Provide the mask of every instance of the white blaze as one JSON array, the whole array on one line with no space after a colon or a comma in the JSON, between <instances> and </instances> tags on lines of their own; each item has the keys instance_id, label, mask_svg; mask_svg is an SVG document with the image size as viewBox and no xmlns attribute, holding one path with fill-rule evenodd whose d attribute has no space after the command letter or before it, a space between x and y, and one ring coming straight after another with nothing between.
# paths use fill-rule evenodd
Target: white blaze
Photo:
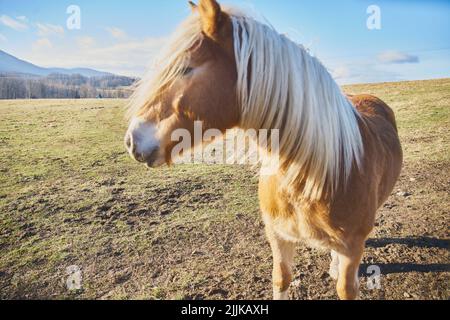
<instances>
[{"instance_id":1,"label":"white blaze","mask_svg":"<svg viewBox=\"0 0 450 320\"><path fill-rule=\"evenodd\" d=\"M134 117L131 122L128 130L128 134L130 134L132 140L132 144L134 144L136 149L135 153L145 155L152 152L154 149L159 147L159 141L156 136L156 127L155 125L140 118Z\"/></svg>"}]
</instances>

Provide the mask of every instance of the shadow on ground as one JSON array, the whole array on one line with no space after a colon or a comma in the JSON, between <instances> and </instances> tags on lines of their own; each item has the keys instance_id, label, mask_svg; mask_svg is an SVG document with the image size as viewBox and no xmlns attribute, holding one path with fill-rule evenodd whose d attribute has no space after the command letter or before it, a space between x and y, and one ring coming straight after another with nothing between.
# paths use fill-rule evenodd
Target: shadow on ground
<instances>
[{"instance_id":1,"label":"shadow on ground","mask_svg":"<svg viewBox=\"0 0 450 320\"><path fill-rule=\"evenodd\" d=\"M450 245L450 240L425 237L409 237L407 238L385 238L369 239L366 243L367 247L376 248L381 248L390 245L404 245L411 248L415 247L422 248L430 248L449 249ZM421 273L435 273L450 272L450 264L428 264L406 263L391 263L387 264L376 264L380 269L382 275L393 274L418 272ZM367 270L372 264L361 264L360 269L359 276L367 276L369 275L362 270Z\"/></svg>"},{"instance_id":2,"label":"shadow on ground","mask_svg":"<svg viewBox=\"0 0 450 320\"><path fill-rule=\"evenodd\" d=\"M435 248L450 249L450 240L445 239L441 239L426 237L412 237L410 238L385 238L369 239L366 243L367 247L377 248L384 247L391 244L405 245L409 247L431 248Z\"/></svg>"}]
</instances>

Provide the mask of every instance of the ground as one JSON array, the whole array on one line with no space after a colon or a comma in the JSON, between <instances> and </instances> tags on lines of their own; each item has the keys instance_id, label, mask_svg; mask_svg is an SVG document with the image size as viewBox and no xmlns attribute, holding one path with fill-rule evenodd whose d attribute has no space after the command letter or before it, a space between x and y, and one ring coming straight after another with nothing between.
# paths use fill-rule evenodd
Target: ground
<instances>
[{"instance_id":1,"label":"ground","mask_svg":"<svg viewBox=\"0 0 450 320\"><path fill-rule=\"evenodd\" d=\"M0 101L0 299L24 298L29 299L271 299L271 258L258 208L256 170L245 166L181 165L169 169L149 170L128 158L123 146L123 137L127 126L123 114L124 100L84 100L72 101L49 100L45 101ZM369 240L360 272L363 299L448 299L450 278L449 230L450 140L450 79L443 80L351 86L343 89L348 93L371 93L383 99L395 110L405 154L405 165L400 180L391 197L380 211L375 231ZM329 254L299 245L291 297L297 299L336 299L335 282L328 277ZM81 290L67 290L68 267L74 265L82 270ZM367 289L367 279L372 265L378 266L382 272L380 288Z\"/></svg>"}]
</instances>

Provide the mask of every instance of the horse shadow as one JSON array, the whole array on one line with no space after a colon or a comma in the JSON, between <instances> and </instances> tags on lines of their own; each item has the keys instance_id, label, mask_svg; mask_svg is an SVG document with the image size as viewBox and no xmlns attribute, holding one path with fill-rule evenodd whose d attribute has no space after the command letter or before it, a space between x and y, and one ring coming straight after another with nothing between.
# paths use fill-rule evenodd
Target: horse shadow
<instances>
[{"instance_id":1,"label":"horse shadow","mask_svg":"<svg viewBox=\"0 0 450 320\"><path fill-rule=\"evenodd\" d=\"M381 248L391 244L405 245L411 248L413 247L424 248L436 248L449 250L450 246L450 240L425 237L415 237L413 238L376 238L367 240L366 245L367 247L376 248ZM380 269L382 275L402 273L409 273L413 272L424 273L435 273L450 272L450 264L428 264L406 263L390 263L388 264L376 264ZM362 264L359 271L359 276L366 276L368 275L366 271L374 264Z\"/></svg>"}]
</instances>

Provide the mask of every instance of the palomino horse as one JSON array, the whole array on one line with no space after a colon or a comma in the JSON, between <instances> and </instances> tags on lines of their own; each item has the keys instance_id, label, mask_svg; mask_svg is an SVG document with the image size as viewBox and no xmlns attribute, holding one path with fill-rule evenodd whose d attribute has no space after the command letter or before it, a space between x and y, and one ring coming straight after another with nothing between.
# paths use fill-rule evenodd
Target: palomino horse
<instances>
[{"instance_id":1,"label":"palomino horse","mask_svg":"<svg viewBox=\"0 0 450 320\"><path fill-rule=\"evenodd\" d=\"M337 280L337 291L340 299L356 299L359 293L358 270L367 238L374 226L376 211L390 195L399 176L402 164L402 153L393 112L384 102L372 96L366 95L348 97L343 94L324 66L301 46L279 34L271 27L233 9L224 9L214 0L201 0L198 6L192 3L193 14L178 28L157 66L158 73L142 80L131 101L129 110L132 120L124 142L132 157L150 167L156 167L173 162L171 155L176 142L171 141L171 133L177 129L194 130L194 121L201 120L205 128L216 128L222 132L231 128L279 130L279 169L270 176L261 176L259 190L260 204L268 238L273 252L273 290L275 299L287 299L292 276L292 266L296 244L300 241L331 250L330 276Z\"/></svg>"}]
</instances>

